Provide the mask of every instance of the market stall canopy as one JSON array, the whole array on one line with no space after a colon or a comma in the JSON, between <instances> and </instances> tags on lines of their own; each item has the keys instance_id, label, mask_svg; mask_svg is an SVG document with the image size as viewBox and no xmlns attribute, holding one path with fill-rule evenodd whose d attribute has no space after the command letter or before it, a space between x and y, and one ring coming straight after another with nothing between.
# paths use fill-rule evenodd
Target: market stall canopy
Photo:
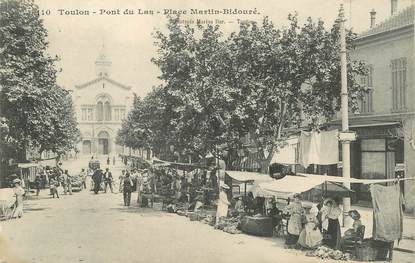
<instances>
[{"instance_id":1,"label":"market stall canopy","mask_svg":"<svg viewBox=\"0 0 415 263\"><path fill-rule=\"evenodd\" d=\"M278 180L274 180L270 182L259 183L259 187L264 190L272 193L280 198L283 197L289 197L295 194L305 192L325 182L326 181L317 180L302 176L287 176Z\"/></svg>"},{"instance_id":2,"label":"market stall canopy","mask_svg":"<svg viewBox=\"0 0 415 263\"><path fill-rule=\"evenodd\" d=\"M20 168L24 168L37 167L40 165L36 163L18 163L18 167Z\"/></svg>"},{"instance_id":3,"label":"market stall canopy","mask_svg":"<svg viewBox=\"0 0 415 263\"><path fill-rule=\"evenodd\" d=\"M265 174L253 172L230 171L226 171L225 173L227 174L234 180L241 183L250 182L254 181L259 183L260 182L268 182L274 180L267 174Z\"/></svg>"},{"instance_id":4,"label":"market stall canopy","mask_svg":"<svg viewBox=\"0 0 415 263\"><path fill-rule=\"evenodd\" d=\"M153 158L153 167L171 167L179 170L183 170L187 171L197 169L205 169L208 167L204 165L197 163L183 163L171 162L162 160L155 158Z\"/></svg>"}]
</instances>

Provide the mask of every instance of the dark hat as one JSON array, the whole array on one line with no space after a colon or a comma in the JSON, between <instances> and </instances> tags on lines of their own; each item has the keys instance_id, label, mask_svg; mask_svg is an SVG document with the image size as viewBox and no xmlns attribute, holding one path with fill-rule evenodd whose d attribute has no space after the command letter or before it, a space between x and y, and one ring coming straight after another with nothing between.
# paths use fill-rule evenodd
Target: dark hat
<instances>
[{"instance_id":1,"label":"dark hat","mask_svg":"<svg viewBox=\"0 0 415 263\"><path fill-rule=\"evenodd\" d=\"M361 215L360 214L357 210L350 210L348 213L349 216L355 220L356 220L360 219Z\"/></svg>"}]
</instances>

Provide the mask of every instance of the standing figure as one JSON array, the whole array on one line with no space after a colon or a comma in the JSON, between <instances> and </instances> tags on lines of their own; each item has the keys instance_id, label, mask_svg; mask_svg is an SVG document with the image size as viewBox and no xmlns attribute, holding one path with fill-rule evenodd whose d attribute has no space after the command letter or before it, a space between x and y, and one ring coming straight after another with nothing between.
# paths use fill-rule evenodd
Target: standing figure
<instances>
[{"instance_id":1,"label":"standing figure","mask_svg":"<svg viewBox=\"0 0 415 263\"><path fill-rule=\"evenodd\" d=\"M312 249L317 247L322 244L323 237L318 226L318 222L315 213L310 212L310 213L306 215L307 222L305 226L301 232L298 240L298 244L305 248Z\"/></svg>"},{"instance_id":2,"label":"standing figure","mask_svg":"<svg viewBox=\"0 0 415 263\"><path fill-rule=\"evenodd\" d=\"M230 188L227 184L223 184L220 190L218 203L216 217L216 222L215 226L217 227L224 217L226 218L228 213L228 208L230 204L226 191L230 189Z\"/></svg>"},{"instance_id":3,"label":"standing figure","mask_svg":"<svg viewBox=\"0 0 415 263\"><path fill-rule=\"evenodd\" d=\"M72 179L68 172L68 170L65 170L62 179L63 177L62 185L63 183L64 193L66 195L68 191L69 195L72 195L72 184L71 186L72 180L70 179Z\"/></svg>"},{"instance_id":4,"label":"standing figure","mask_svg":"<svg viewBox=\"0 0 415 263\"><path fill-rule=\"evenodd\" d=\"M123 180L123 190L124 206L130 206L131 197L131 193L133 188L133 182L130 176L130 174L131 173L127 172L124 179Z\"/></svg>"},{"instance_id":5,"label":"standing figure","mask_svg":"<svg viewBox=\"0 0 415 263\"><path fill-rule=\"evenodd\" d=\"M104 185L105 183L104 190L105 194L107 191L107 187L109 186L112 194L113 192L112 184L113 180L112 174L109 170L109 168L106 168L106 170L103 177L104 179Z\"/></svg>"},{"instance_id":6,"label":"standing figure","mask_svg":"<svg viewBox=\"0 0 415 263\"><path fill-rule=\"evenodd\" d=\"M54 197L55 199L55 194L58 199L59 197L59 195L57 189L58 184L59 186L59 181L53 176L51 176L49 182L50 191L53 199Z\"/></svg>"},{"instance_id":7,"label":"standing figure","mask_svg":"<svg viewBox=\"0 0 415 263\"><path fill-rule=\"evenodd\" d=\"M14 214L13 217L16 218L16 217L21 218L23 215L23 197L25 194L25 190L22 188L20 179L15 179L13 180L14 186L14 190L13 188L15 199L16 197L16 209Z\"/></svg>"},{"instance_id":8,"label":"standing figure","mask_svg":"<svg viewBox=\"0 0 415 263\"><path fill-rule=\"evenodd\" d=\"M123 185L125 176L125 172L127 171L123 170L122 171L122 172L120 176L119 177L119 191L120 193L123 192Z\"/></svg>"},{"instance_id":9,"label":"standing figure","mask_svg":"<svg viewBox=\"0 0 415 263\"><path fill-rule=\"evenodd\" d=\"M288 221L288 227L287 231L288 233L286 237L285 244L287 248L291 248L297 243L300 233L302 229L302 220L301 220L304 213L304 210L298 196L299 195L295 195L292 202L285 207L283 211L284 214L289 214L290 216L289 220Z\"/></svg>"},{"instance_id":10,"label":"standing figure","mask_svg":"<svg viewBox=\"0 0 415 263\"><path fill-rule=\"evenodd\" d=\"M110 164L110 157L108 155L107 162L108 167Z\"/></svg>"},{"instance_id":11,"label":"standing figure","mask_svg":"<svg viewBox=\"0 0 415 263\"><path fill-rule=\"evenodd\" d=\"M41 174L36 174L35 181L34 180L36 191L36 196L39 196L40 191L42 184L42 179Z\"/></svg>"},{"instance_id":12,"label":"standing figure","mask_svg":"<svg viewBox=\"0 0 415 263\"><path fill-rule=\"evenodd\" d=\"M340 245L341 237L340 226L338 218L342 213L342 211L339 207L339 203L338 199L336 200L331 200L327 201L325 205L322 209L325 209L322 211L323 229L325 228L325 222L327 222L327 229L324 242L326 245L333 249L339 249Z\"/></svg>"},{"instance_id":13,"label":"standing figure","mask_svg":"<svg viewBox=\"0 0 415 263\"><path fill-rule=\"evenodd\" d=\"M92 179L94 183L94 193L97 194L98 194L99 191L101 186L102 176L102 170L100 169L96 169L98 170L95 170L92 176Z\"/></svg>"},{"instance_id":14,"label":"standing figure","mask_svg":"<svg viewBox=\"0 0 415 263\"><path fill-rule=\"evenodd\" d=\"M79 175L82 181L82 188L86 189L87 188L86 183L87 178L87 174L84 168L82 168L80 173Z\"/></svg>"},{"instance_id":15,"label":"standing figure","mask_svg":"<svg viewBox=\"0 0 415 263\"><path fill-rule=\"evenodd\" d=\"M117 157L113 156L113 166L115 166L116 162L116 158Z\"/></svg>"}]
</instances>

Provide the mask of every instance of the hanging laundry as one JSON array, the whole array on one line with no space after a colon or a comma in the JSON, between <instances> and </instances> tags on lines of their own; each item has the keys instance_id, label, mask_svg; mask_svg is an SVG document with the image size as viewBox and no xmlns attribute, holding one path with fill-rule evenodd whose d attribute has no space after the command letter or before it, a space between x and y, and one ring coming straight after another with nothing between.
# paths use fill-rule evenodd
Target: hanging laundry
<instances>
[{"instance_id":1,"label":"hanging laundry","mask_svg":"<svg viewBox=\"0 0 415 263\"><path fill-rule=\"evenodd\" d=\"M384 186L376 184L372 184L370 187L373 208L374 220L372 235L374 239L386 242L391 242L402 238L403 226L403 222L402 197L399 184L395 184L391 186Z\"/></svg>"},{"instance_id":2,"label":"hanging laundry","mask_svg":"<svg viewBox=\"0 0 415 263\"><path fill-rule=\"evenodd\" d=\"M328 165L333 164L337 164L339 160L338 135L338 130L331 130L333 131L311 132L306 132L302 131L299 141L299 163L305 167L307 167L311 164Z\"/></svg>"},{"instance_id":3,"label":"hanging laundry","mask_svg":"<svg viewBox=\"0 0 415 263\"><path fill-rule=\"evenodd\" d=\"M296 164L296 152L298 144L298 138L291 138L286 141L287 144L276 150L279 151L274 153L272 158L271 163L288 164Z\"/></svg>"}]
</instances>

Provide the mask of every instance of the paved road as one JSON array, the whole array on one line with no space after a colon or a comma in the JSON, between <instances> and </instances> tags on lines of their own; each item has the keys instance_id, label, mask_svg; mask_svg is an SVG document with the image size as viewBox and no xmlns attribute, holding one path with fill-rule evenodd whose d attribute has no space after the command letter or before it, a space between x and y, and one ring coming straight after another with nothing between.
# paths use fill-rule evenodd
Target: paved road
<instances>
[{"instance_id":1,"label":"paved road","mask_svg":"<svg viewBox=\"0 0 415 263\"><path fill-rule=\"evenodd\" d=\"M108 193L95 195L88 191L84 191L70 196L63 196L59 199L51 199L45 190L40 199L28 200L25 205L25 214L23 218L2 222L0 236L0 262L18 263L23 262L48 263L58 263L87 262L93 263L134 262L180 262L184 263L213 262L322 262L318 259L304 256L304 252L283 249L283 240L274 238L260 238L242 234L238 235L232 235L216 230L209 226L198 222L191 222L186 218L173 214L135 207L125 208L122 204L122 195ZM394 262L411 262L411 258L397 254ZM134 201L137 196L133 195Z\"/></svg>"}]
</instances>

